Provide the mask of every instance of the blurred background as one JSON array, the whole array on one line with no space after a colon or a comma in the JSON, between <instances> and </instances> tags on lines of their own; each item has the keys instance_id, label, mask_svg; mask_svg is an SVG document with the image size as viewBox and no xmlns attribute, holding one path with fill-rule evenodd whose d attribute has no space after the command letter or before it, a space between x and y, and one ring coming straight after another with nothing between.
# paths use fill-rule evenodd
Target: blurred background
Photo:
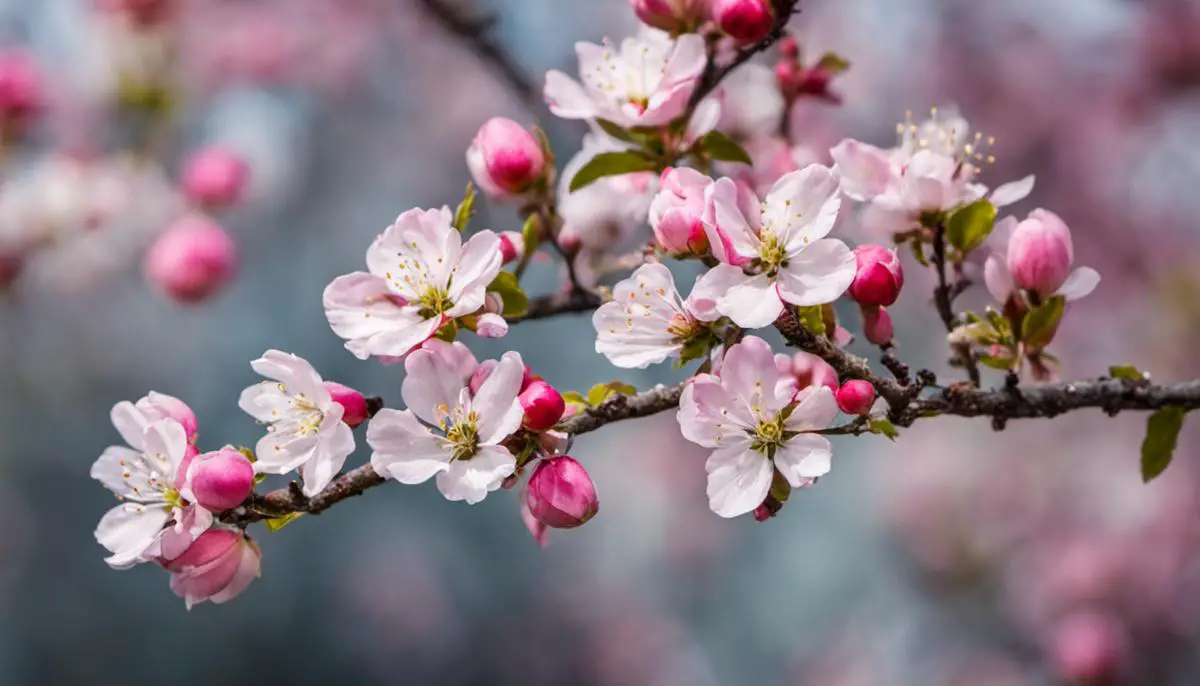
<instances>
[{"instance_id":1,"label":"blurred background","mask_svg":"<svg viewBox=\"0 0 1200 686\"><path fill-rule=\"evenodd\" d=\"M946 419L918 424L893 445L876 436L835 439L835 470L766 523L713 516L704 497L704 452L680 438L673 414L625 423L582 437L573 448L600 488L601 515L577 531L553 532L544 551L525 532L513 492L499 492L475 507L445 501L433 487L386 486L274 534L253 530L263 550L263 577L232 604L185 609L154 565L112 572L91 532L112 499L87 471L104 447L119 441L107 415L113 403L156 390L183 398L199 415L201 448L254 443L262 430L235 406L239 390L257 380L247 363L270 347L306 356L324 375L399 405L399 369L353 359L326 324L320 294L332 277L361 268L369 241L405 209L457 203L468 177L463 153L479 125L496 114L546 126L561 163L577 151L584 128L525 102L417 0L180 0L174 15L139 20L94 0L0 0L0 40L31 56L40 79L38 116L7 118L0 228L35 257L0 267L7 290L0 307L0 684L109 684L151 680L207 684L538 684L621 685L791 684L829 686L1091 684L1190 685L1200 682L1200 513L1195 432L1186 432L1172 470L1148 487L1139 478L1138 451L1146 417L1078 413L1050 422L1015 422L998 434L985 423ZM1133 364L1163 380L1200 375L1200 263L1195 226L1200 197L1200 3L1193 0L804 0L792 27L806 53L836 50L854 65L838 82L844 105L802 100L792 113L794 135L820 159L844 135L887 147L906 111L956 103L975 128L996 137L989 186L1036 172L1038 186L1018 211L1050 207L1074 228L1078 260L1104 274L1098 292L1075 307L1056 343L1065 378L1101 376L1110 364ZM214 144L239 153L251 172L245 199L212 217L237 244L238 277L217 296L182 307L145 279L141 254L182 212L175 192L183 159ZM547 68L577 72L572 42L630 35L637 27L626 0L476 0L460 6L497 21L490 33L538 87ZM513 348L560 390L619 378L641 388L682 378L672 369L617 370L593 352L594 332L586 315L516 325L506 339L467 341L482 360ZM908 264L911 283L893 314L903 357L949 376L927 276ZM486 203L474 226L520 230L513 209ZM537 261L528 284L534 294L558 287L557 267ZM351 466L369 458L362 432Z\"/></svg>"}]
</instances>

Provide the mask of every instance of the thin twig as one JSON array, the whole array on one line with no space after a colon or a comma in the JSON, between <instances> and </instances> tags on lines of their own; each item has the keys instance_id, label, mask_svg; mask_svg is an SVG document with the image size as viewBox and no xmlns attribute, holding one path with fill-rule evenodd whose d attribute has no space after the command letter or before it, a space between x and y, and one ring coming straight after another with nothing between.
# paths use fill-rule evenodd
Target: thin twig
<instances>
[{"instance_id":1,"label":"thin twig","mask_svg":"<svg viewBox=\"0 0 1200 686\"><path fill-rule=\"evenodd\" d=\"M934 231L932 260L939 284L934 289L934 299L935 307L948 333L953 332L958 325L958 319L953 309L953 299L966 288L961 272L957 272L959 277L954 285L948 284L946 270L946 244L944 223L939 222ZM972 385L978 388L981 384L981 377L977 362L969 344L962 343L951 345L959 364L965 369Z\"/></svg>"}]
</instances>

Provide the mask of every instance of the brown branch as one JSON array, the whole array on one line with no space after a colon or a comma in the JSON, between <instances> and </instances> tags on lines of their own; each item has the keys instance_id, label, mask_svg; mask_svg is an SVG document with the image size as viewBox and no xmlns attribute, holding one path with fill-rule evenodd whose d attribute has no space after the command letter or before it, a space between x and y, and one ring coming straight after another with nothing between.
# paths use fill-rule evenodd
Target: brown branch
<instances>
[{"instance_id":1,"label":"brown branch","mask_svg":"<svg viewBox=\"0 0 1200 686\"><path fill-rule=\"evenodd\" d=\"M944 222L939 222L934 231L932 260L939 284L934 289L934 299L935 307L948 333L953 332L959 324L958 318L953 309L953 299L967 288L965 280L960 270L956 270L957 278L956 283L950 285L947 280L946 267L946 247ZM981 376L975 356L968 343L951 344L958 364L964 368L972 385L978 388L981 384Z\"/></svg>"},{"instance_id":2,"label":"brown branch","mask_svg":"<svg viewBox=\"0 0 1200 686\"><path fill-rule=\"evenodd\" d=\"M729 63L719 68L711 57L703 73L699 84L689 100L688 111L692 111L703 99L713 92L722 80L730 73L783 38L786 26L793 15L799 12L799 0L775 0L774 6L776 12L774 24L769 34L757 43L740 49Z\"/></svg>"},{"instance_id":3,"label":"brown branch","mask_svg":"<svg viewBox=\"0 0 1200 686\"><path fill-rule=\"evenodd\" d=\"M524 315L507 319L510 324L531 320L543 319L566 313L582 313L594 311L602 302L600 296L592 291L571 289L554 294L530 299L529 305Z\"/></svg>"}]
</instances>

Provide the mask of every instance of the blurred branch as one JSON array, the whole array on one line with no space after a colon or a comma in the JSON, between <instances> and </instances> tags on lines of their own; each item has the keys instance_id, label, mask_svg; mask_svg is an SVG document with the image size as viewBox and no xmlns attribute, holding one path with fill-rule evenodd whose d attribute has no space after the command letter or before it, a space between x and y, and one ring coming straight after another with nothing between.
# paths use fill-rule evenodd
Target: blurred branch
<instances>
[{"instance_id":1,"label":"blurred branch","mask_svg":"<svg viewBox=\"0 0 1200 686\"><path fill-rule=\"evenodd\" d=\"M721 81L730 73L757 55L767 50L784 36L786 26L793 15L799 12L799 0L775 0L774 4L776 12L774 24L770 33L764 38L755 44L739 49L732 60L724 66L718 67L710 49L710 57L703 73L699 84L689 101L688 108L690 112L698 103L714 91Z\"/></svg>"},{"instance_id":2,"label":"blurred branch","mask_svg":"<svg viewBox=\"0 0 1200 686\"><path fill-rule=\"evenodd\" d=\"M600 296L591 291L583 289L572 289L555 294L530 299L528 309L524 315L508 319L510 324L525 321L549 318L560 314L589 312L595 310L602 302Z\"/></svg>"},{"instance_id":3,"label":"blurred branch","mask_svg":"<svg viewBox=\"0 0 1200 686\"><path fill-rule=\"evenodd\" d=\"M524 105L535 110L541 107L542 100L539 88L517 64L515 60L508 52L491 34L496 22L494 17L473 15L471 11L464 7L464 3L451 0L416 0L419 5L448 32L457 38L477 56L480 62L495 71Z\"/></svg>"}]
</instances>

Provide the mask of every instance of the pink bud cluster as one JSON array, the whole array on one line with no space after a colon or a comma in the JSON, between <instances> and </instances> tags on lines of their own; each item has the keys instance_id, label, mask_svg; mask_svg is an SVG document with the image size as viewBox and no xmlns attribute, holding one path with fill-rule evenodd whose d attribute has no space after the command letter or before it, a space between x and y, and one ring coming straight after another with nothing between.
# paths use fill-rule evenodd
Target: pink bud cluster
<instances>
[{"instance_id":1,"label":"pink bud cluster","mask_svg":"<svg viewBox=\"0 0 1200 686\"><path fill-rule=\"evenodd\" d=\"M880 245L862 245L854 250L856 261L856 273L848 292L849 296L858 303L862 312L864 335L871 344L883 346L891 342L894 333L891 318L886 308L896 302L904 282L903 270L897 253Z\"/></svg>"}]
</instances>

